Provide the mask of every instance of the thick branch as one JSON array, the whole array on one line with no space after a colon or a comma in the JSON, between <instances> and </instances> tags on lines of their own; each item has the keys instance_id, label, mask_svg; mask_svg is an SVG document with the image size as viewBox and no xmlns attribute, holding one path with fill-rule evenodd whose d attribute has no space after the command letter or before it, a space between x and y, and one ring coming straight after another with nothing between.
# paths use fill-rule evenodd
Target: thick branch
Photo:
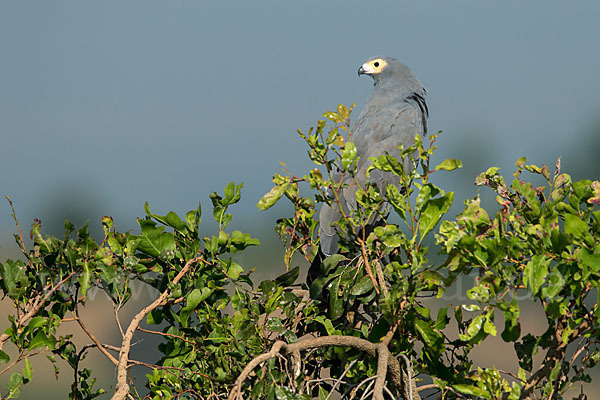
<instances>
[{"instance_id":1,"label":"thick branch","mask_svg":"<svg viewBox=\"0 0 600 400\"><path fill-rule=\"evenodd\" d=\"M270 351L259 356L252 360L244 369L237 379L231 392L228 398L230 400L235 400L241 397L241 388L244 381L255 367L271 358L275 357L279 354L286 355L305 350L324 347L335 346L350 347L366 353L372 357L377 357L380 344L373 343L361 338L350 336L326 336L322 337L304 337L297 342L290 344L280 341L276 342ZM399 363L396 358L388 356L385 375L395 387L401 390L407 386L403 380L403 373ZM416 390L413 390L413 400L420 400Z\"/></svg>"},{"instance_id":2,"label":"thick branch","mask_svg":"<svg viewBox=\"0 0 600 400\"><path fill-rule=\"evenodd\" d=\"M277 356L281 352L282 347L286 346L287 343L280 341L275 342L270 351L259 356L250 361L246 367L245 367L236 381L235 385L230 394L229 399L232 400L236 399L241 393L241 387L243 382L246 378L252 371L256 367L269 359Z\"/></svg>"},{"instance_id":3,"label":"thick branch","mask_svg":"<svg viewBox=\"0 0 600 400\"><path fill-rule=\"evenodd\" d=\"M384 400L384 396L383 392L385 385L386 380L387 370L389 355L389 351L386 344L382 343L378 345L378 354L377 377L375 382L374 391L374 400Z\"/></svg>"},{"instance_id":4,"label":"thick branch","mask_svg":"<svg viewBox=\"0 0 600 400\"><path fill-rule=\"evenodd\" d=\"M156 308L166 304L168 295L170 294L170 289L167 288L156 300L136 314L130 323L128 328L123 337L117 368L117 384L113 395L112 400L123 400L129 393L129 387L127 383L127 369L132 338L140 323L147 314ZM189 260L174 279L172 284L176 285L196 261L202 258L197 257Z\"/></svg>"}]
</instances>

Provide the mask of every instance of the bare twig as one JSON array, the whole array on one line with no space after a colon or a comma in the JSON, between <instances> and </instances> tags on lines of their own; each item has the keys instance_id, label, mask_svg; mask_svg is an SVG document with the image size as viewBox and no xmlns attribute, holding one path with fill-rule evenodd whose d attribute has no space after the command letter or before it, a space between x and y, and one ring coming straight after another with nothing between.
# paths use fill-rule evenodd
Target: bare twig
<instances>
[{"instance_id":1,"label":"bare twig","mask_svg":"<svg viewBox=\"0 0 600 400\"><path fill-rule=\"evenodd\" d=\"M338 386L342 381L345 376L349 371L352 367L353 365L357 363L358 359L355 359L348 365L344 371L340 376L340 377L335 380L335 383L332 389L328 395L326 399L327 400L329 400L334 391L336 391Z\"/></svg>"},{"instance_id":2,"label":"bare twig","mask_svg":"<svg viewBox=\"0 0 600 400\"><path fill-rule=\"evenodd\" d=\"M380 265L378 261L375 264L375 271L384 297L385 299L388 295L388 291L384 274Z\"/></svg>"},{"instance_id":3,"label":"bare twig","mask_svg":"<svg viewBox=\"0 0 600 400\"><path fill-rule=\"evenodd\" d=\"M373 286L375 289L377 294L379 295L380 293L377 281L372 271L368 258L365 245L363 240L359 239L358 240L361 246L361 249L366 271L368 275L372 282Z\"/></svg>"},{"instance_id":4,"label":"bare twig","mask_svg":"<svg viewBox=\"0 0 600 400\"><path fill-rule=\"evenodd\" d=\"M120 298L118 306L114 307L113 306L115 319L120 333L122 338L124 336L124 332L121 325L119 315L119 311L121 307L122 303L120 302L122 301Z\"/></svg>"},{"instance_id":5,"label":"bare twig","mask_svg":"<svg viewBox=\"0 0 600 400\"><path fill-rule=\"evenodd\" d=\"M171 337L179 339L187 343L194 345L195 343L194 341L186 339L182 336L173 334L156 331L143 328L138 326L137 330L147 333L163 336L167 337Z\"/></svg>"},{"instance_id":6,"label":"bare twig","mask_svg":"<svg viewBox=\"0 0 600 400\"><path fill-rule=\"evenodd\" d=\"M418 387L417 391L420 392L430 389L439 389L439 386L436 384L432 383L430 384L426 384Z\"/></svg>"},{"instance_id":7,"label":"bare twig","mask_svg":"<svg viewBox=\"0 0 600 400\"><path fill-rule=\"evenodd\" d=\"M19 242L21 249L23 253L27 259L30 266L33 268L33 265L27 253L27 251L20 226L13 203L12 202L12 201L8 195L5 196L5 197L9 203L10 207L12 211L12 216L15 222L17 229L19 233Z\"/></svg>"},{"instance_id":8,"label":"bare twig","mask_svg":"<svg viewBox=\"0 0 600 400\"><path fill-rule=\"evenodd\" d=\"M112 400L123 400L129 393L129 387L127 383L127 369L132 338L140 323L145 316L154 309L167 303L167 298L171 291L168 287L156 300L146 307L133 317L123 338L117 366L117 383L115 388L115 392L112 397ZM172 284L176 285L196 261L203 259L200 256L189 260L173 280Z\"/></svg>"},{"instance_id":9,"label":"bare twig","mask_svg":"<svg viewBox=\"0 0 600 400\"><path fill-rule=\"evenodd\" d=\"M405 361L406 366L406 370L408 385L408 389L409 395L407 400L413 400L413 392L418 392L418 389L416 387L416 383L413 381L412 376L413 373L412 368L410 361L406 355L402 354L398 355Z\"/></svg>"},{"instance_id":10,"label":"bare twig","mask_svg":"<svg viewBox=\"0 0 600 400\"><path fill-rule=\"evenodd\" d=\"M363 400L365 399L372 393L371 388L374 384L375 382L376 376L374 376L366 379L361 382L353 391L351 395L351 399L353 399L359 388L363 385L367 383L369 383L366 388L363 394L359 400Z\"/></svg>"},{"instance_id":11,"label":"bare twig","mask_svg":"<svg viewBox=\"0 0 600 400\"><path fill-rule=\"evenodd\" d=\"M21 355L19 355L16 359L3 369L0 371L0 375L4 374L7 371L15 365L22 360Z\"/></svg>"},{"instance_id":12,"label":"bare twig","mask_svg":"<svg viewBox=\"0 0 600 400\"><path fill-rule=\"evenodd\" d=\"M117 359L113 355L109 353L105 347L95 336L87 327L83 322L79 315L78 307L78 303L75 303L75 309L76 319L78 323L82 329L88 336L99 350L116 366L118 363Z\"/></svg>"}]
</instances>

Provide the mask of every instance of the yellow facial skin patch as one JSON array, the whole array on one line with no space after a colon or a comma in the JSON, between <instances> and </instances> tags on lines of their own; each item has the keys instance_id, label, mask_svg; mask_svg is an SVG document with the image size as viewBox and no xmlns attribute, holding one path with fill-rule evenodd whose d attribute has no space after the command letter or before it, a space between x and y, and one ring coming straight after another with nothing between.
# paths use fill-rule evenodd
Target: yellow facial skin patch
<instances>
[{"instance_id":1,"label":"yellow facial skin patch","mask_svg":"<svg viewBox=\"0 0 600 400\"><path fill-rule=\"evenodd\" d=\"M379 73L383 71L387 65L386 61L380 58L378 58L366 62L363 64L361 68L363 72L364 73L368 75L374 75Z\"/></svg>"}]
</instances>

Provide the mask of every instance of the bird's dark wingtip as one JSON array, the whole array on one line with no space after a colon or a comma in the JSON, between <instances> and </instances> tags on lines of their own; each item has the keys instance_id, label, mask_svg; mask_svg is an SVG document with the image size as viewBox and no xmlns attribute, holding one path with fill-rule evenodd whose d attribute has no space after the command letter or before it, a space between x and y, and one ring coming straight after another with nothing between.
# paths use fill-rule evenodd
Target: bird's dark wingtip
<instances>
[{"instance_id":1,"label":"bird's dark wingtip","mask_svg":"<svg viewBox=\"0 0 600 400\"><path fill-rule=\"evenodd\" d=\"M306 279L306 283L309 288L312 284L321 274L321 265L323 261L326 258L319 246L319 248L312 261L308 271Z\"/></svg>"}]
</instances>

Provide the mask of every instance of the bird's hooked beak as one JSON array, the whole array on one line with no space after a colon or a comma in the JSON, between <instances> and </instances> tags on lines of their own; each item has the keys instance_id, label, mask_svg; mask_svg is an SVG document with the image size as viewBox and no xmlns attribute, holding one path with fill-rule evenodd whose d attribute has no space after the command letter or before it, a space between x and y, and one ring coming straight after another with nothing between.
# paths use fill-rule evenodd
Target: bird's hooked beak
<instances>
[{"instance_id":1,"label":"bird's hooked beak","mask_svg":"<svg viewBox=\"0 0 600 400\"><path fill-rule=\"evenodd\" d=\"M359 75L366 74L366 72L363 66L361 66L358 70L358 74L359 78L361 76Z\"/></svg>"}]
</instances>

